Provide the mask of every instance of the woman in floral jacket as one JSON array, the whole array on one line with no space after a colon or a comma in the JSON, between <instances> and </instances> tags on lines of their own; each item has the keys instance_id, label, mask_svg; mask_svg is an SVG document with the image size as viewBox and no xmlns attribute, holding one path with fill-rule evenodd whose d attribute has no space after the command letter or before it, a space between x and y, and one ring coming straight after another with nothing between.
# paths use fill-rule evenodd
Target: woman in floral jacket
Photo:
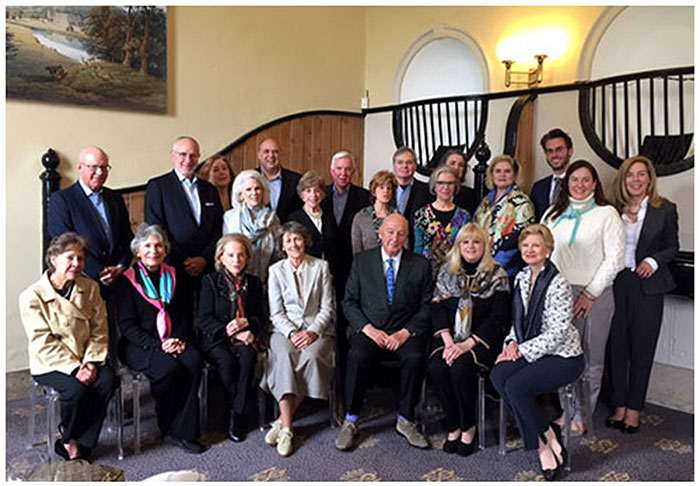
<instances>
[{"instance_id":1,"label":"woman in floral jacket","mask_svg":"<svg viewBox=\"0 0 700 486\"><path fill-rule=\"evenodd\" d=\"M497 157L492 161L487 170L487 184L492 190L486 195L477 208L474 215L474 221L488 231L491 239L491 252L494 258L506 271L510 279L514 278L523 265L518 248L518 238L521 231L527 226L535 222L534 207L528 196L519 189L515 183L519 167L513 158L508 155L502 155Z\"/></svg>"},{"instance_id":2,"label":"woman in floral jacket","mask_svg":"<svg viewBox=\"0 0 700 486\"><path fill-rule=\"evenodd\" d=\"M464 209L457 206L453 200L459 184L456 172L450 167L442 166L433 171L430 178L429 185L430 192L436 196L435 201L426 205L415 212L414 219L414 231L415 237L414 252L427 258L431 263L433 278L434 279L448 252L454 243L457 234L462 227L470 221L470 214Z\"/></svg>"}]
</instances>

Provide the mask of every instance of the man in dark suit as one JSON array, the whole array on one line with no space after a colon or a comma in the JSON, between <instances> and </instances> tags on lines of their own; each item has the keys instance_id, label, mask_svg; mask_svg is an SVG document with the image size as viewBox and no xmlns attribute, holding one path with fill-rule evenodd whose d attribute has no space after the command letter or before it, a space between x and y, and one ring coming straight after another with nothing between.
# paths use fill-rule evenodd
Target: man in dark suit
<instances>
[{"instance_id":1,"label":"man in dark suit","mask_svg":"<svg viewBox=\"0 0 700 486\"><path fill-rule=\"evenodd\" d=\"M171 247L166 261L177 269L178 285L184 293L188 294L189 311L193 309L195 292L204 273L213 269L215 245L222 233L223 211L217 190L209 183L196 177L195 172L200 154L199 143L193 138L186 135L177 139L173 145L170 155L174 165L173 171L149 180L147 185L145 197L145 221L150 224L157 224L167 233Z\"/></svg>"},{"instance_id":2,"label":"man in dark suit","mask_svg":"<svg viewBox=\"0 0 700 486\"><path fill-rule=\"evenodd\" d=\"M432 198L430 194L428 184L415 179L414 176L417 166L415 152L408 147L403 146L396 150L392 157L393 172L398 182L398 186L396 196L396 206L399 212L407 218L409 225L409 248L414 248L413 218L415 211L428 204Z\"/></svg>"},{"instance_id":3,"label":"man in dark suit","mask_svg":"<svg viewBox=\"0 0 700 486\"><path fill-rule=\"evenodd\" d=\"M104 295L105 287L110 286L130 264L132 256L129 246L133 235L130 225L128 212L122 196L118 193L104 186L109 174L110 167L107 154L98 147L87 147L80 152L77 169L79 174L79 179L75 184L52 195L49 204L48 226L49 234L53 238L66 232L73 231L87 238L89 243L88 252L86 256L85 272L93 279L99 282Z\"/></svg>"},{"instance_id":4,"label":"man in dark suit","mask_svg":"<svg viewBox=\"0 0 700 486\"><path fill-rule=\"evenodd\" d=\"M431 269L428 261L422 256L403 250L408 234L408 222L403 216L395 213L385 218L380 228L381 247L363 252L356 255L346 287L343 309L348 320L348 338L350 343L345 388L347 414L335 445L339 450L350 450L354 445L357 434L357 424L365 390L374 373L379 360L383 358L397 359L401 367L399 413L395 430L405 438L412 447L425 448L430 446L414 421L414 414L425 372L426 342L430 324L430 303L432 292Z\"/></svg>"},{"instance_id":5,"label":"man in dark suit","mask_svg":"<svg viewBox=\"0 0 700 486\"><path fill-rule=\"evenodd\" d=\"M531 192L530 197L535 209L535 215L536 221L540 221L542 216L548 207L555 202L561 190L561 185L573 153L572 139L567 133L557 127L548 132L541 138L540 143L545 153L546 161L552 170L553 174L537 181L533 186Z\"/></svg>"},{"instance_id":6,"label":"man in dark suit","mask_svg":"<svg viewBox=\"0 0 700 486\"><path fill-rule=\"evenodd\" d=\"M326 195L321 205L323 213L327 213L333 226L334 244L328 251L326 257L328 261L336 292L337 311L336 330L337 364L341 381L344 376L345 362L348 346L346 334L347 322L341 308L341 304L345 290L345 284L349 274L353 256L351 238L351 229L354 216L362 208L370 205L369 193L366 189L350 184L355 169L353 156L347 151L339 151L332 158L330 168L333 184L326 189Z\"/></svg>"},{"instance_id":7,"label":"man in dark suit","mask_svg":"<svg viewBox=\"0 0 700 486\"><path fill-rule=\"evenodd\" d=\"M266 139L259 146L257 156L259 163L258 171L264 176L270 188L270 205L276 212L281 223L285 223L291 213L297 209L302 207L303 202L298 195L297 190L297 185L301 176L296 172L281 167L280 160L280 151L278 142L273 139Z\"/></svg>"}]
</instances>

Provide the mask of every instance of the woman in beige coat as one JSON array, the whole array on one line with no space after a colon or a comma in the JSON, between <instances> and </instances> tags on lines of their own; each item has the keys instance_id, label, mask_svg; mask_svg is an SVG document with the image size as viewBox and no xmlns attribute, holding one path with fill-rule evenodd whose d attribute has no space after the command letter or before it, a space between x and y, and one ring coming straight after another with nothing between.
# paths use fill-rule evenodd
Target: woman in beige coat
<instances>
[{"instance_id":1,"label":"woman in beige coat","mask_svg":"<svg viewBox=\"0 0 700 486\"><path fill-rule=\"evenodd\" d=\"M82 458L88 460L97 442L108 403L116 384L114 373L106 363L108 348L108 330L105 306L97 282L80 276L84 267L88 240L74 233L65 233L52 240L46 255L47 270L38 281L21 293L19 300L21 317L29 343L28 349L31 375L37 383L54 389L60 394L62 437L55 442L54 447L57 454L66 460Z\"/></svg>"},{"instance_id":2,"label":"woman in beige coat","mask_svg":"<svg viewBox=\"0 0 700 486\"><path fill-rule=\"evenodd\" d=\"M273 329L270 338L270 348L261 387L274 395L280 406L280 416L265 437L266 444L277 446L278 454L286 456L292 453L292 425L294 413L305 397L327 400L334 367L334 317L333 294L328 262L306 255L305 248L310 245L310 238L302 224L288 221L282 228L282 246L288 257L270 267L268 280L270 317Z\"/></svg>"}]
</instances>

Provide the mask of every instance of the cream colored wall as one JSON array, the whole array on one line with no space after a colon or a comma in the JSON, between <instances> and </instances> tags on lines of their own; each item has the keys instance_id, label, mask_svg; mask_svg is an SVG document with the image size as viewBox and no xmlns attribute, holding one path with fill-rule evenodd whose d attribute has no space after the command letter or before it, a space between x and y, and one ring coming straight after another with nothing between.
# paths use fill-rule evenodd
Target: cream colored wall
<instances>
[{"instance_id":1,"label":"cream colored wall","mask_svg":"<svg viewBox=\"0 0 700 486\"><path fill-rule=\"evenodd\" d=\"M396 103L393 97L395 77L405 54L419 37L436 27L444 24L462 30L473 38L483 49L490 69L491 91L501 91L506 89L503 82L504 69L497 54L497 47L500 41L517 32L534 28L564 27L570 35L570 46L559 59L546 59L544 85L575 82L578 58L587 34L606 7L601 6L579 7L548 7L544 6L514 7L510 6L472 7L373 7L367 9L366 38L366 86L369 90L372 107Z\"/></svg>"},{"instance_id":2,"label":"cream colored wall","mask_svg":"<svg viewBox=\"0 0 700 486\"><path fill-rule=\"evenodd\" d=\"M114 169L108 182L110 187L122 187L144 183L150 177L170 169L168 154L173 138L181 134L192 134L201 141L203 155L211 154L248 131L264 123L291 113L319 109L359 111L364 82L364 8L347 7L310 7L292 8L270 7L176 7L168 9L169 92L170 108L168 115L142 114L27 102L9 101L6 106L7 255L6 264L6 362L8 371L27 368L26 341L19 319L17 299L20 292L38 278L41 269L40 212L40 156L51 146L61 157L60 172L65 176L64 185L75 179L76 155L83 146L94 144L103 147L110 155Z\"/></svg>"}]
</instances>

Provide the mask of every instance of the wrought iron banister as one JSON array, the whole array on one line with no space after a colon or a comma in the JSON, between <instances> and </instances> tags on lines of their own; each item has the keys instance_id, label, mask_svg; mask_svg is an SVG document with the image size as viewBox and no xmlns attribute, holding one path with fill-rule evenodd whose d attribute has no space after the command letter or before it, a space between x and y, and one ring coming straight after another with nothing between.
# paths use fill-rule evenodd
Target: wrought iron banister
<instances>
[{"instance_id":1,"label":"wrought iron banister","mask_svg":"<svg viewBox=\"0 0 700 486\"><path fill-rule=\"evenodd\" d=\"M465 152L468 160L474 155L484 138L488 109L488 95L467 95L456 97L440 98L404 103L392 108L394 141L397 147L408 146L416 152L419 173L429 175L441 156L447 149L456 148Z\"/></svg>"},{"instance_id":2,"label":"wrought iron banister","mask_svg":"<svg viewBox=\"0 0 700 486\"><path fill-rule=\"evenodd\" d=\"M694 156L689 154L693 139L692 125L686 119L686 114L690 112L692 117L693 99L694 66L641 72L607 78L583 83L579 88L579 119L584 136L595 153L614 168L618 168L624 159L637 154L646 155L654 162L659 176L669 175L691 168L694 163Z\"/></svg>"}]
</instances>

